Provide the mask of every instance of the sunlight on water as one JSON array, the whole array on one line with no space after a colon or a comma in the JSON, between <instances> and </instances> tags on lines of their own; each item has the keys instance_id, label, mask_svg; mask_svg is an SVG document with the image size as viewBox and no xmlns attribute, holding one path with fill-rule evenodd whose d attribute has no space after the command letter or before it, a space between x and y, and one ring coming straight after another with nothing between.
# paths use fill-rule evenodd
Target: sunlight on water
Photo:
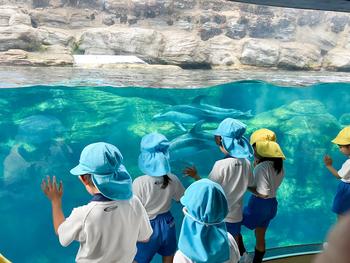
<instances>
[{"instance_id":1,"label":"sunlight on water","mask_svg":"<svg viewBox=\"0 0 350 263\"><path fill-rule=\"evenodd\" d=\"M336 167L340 166L345 157L340 154L330 141L344 125L350 125L350 114L348 104L350 100L350 84L338 83L325 83L306 88L280 87L257 81L242 81L208 88L194 89L176 89L89 87L37 86L20 89L1 89L0 98L0 156L1 160L0 187L0 217L1 233L0 252L15 262L73 262L78 248L77 244L65 248L61 248L53 231L50 206L40 189L40 180L47 175L54 175L63 180L65 192L63 199L64 210L67 217L73 208L89 201L89 196L77 178L69 174L69 170L78 162L80 152L86 144L99 141L105 141L116 145L124 155L125 164L133 178L142 175L137 166L140 138L153 130L162 133L172 140L170 151L173 171L187 187L192 181L182 176L181 171L185 166L196 165L201 175L206 176L216 160L222 157L213 140L211 132L221 120L227 117L238 118L248 125L247 136L257 129L263 127L274 130L287 158L286 165L286 177L278 193L279 207L278 215L272 222L267 235L267 247L322 242L335 217L330 210L337 182L323 167L322 156L327 153L334 157ZM175 205L173 211L179 231L182 218L181 205ZM243 234L249 249L253 249L253 234L245 230Z\"/></svg>"}]
</instances>

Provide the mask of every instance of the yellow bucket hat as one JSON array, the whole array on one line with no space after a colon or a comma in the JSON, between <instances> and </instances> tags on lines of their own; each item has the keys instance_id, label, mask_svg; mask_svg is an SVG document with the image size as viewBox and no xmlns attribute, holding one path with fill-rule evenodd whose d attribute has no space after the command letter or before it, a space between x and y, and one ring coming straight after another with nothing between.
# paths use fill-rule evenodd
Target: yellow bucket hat
<instances>
[{"instance_id":1,"label":"yellow bucket hat","mask_svg":"<svg viewBox=\"0 0 350 263\"><path fill-rule=\"evenodd\" d=\"M338 134L335 139L332 140L333 143L339 145L350 145L350 126L346 126L348 127L343 128Z\"/></svg>"},{"instance_id":2,"label":"yellow bucket hat","mask_svg":"<svg viewBox=\"0 0 350 263\"><path fill-rule=\"evenodd\" d=\"M252 133L252 134L250 137L250 144L252 145L258 141L276 141L276 134L271 130L264 128L260 129L259 129Z\"/></svg>"},{"instance_id":3,"label":"yellow bucket hat","mask_svg":"<svg viewBox=\"0 0 350 263\"><path fill-rule=\"evenodd\" d=\"M262 157L273 158L281 158L285 160L286 159L278 143L277 143L273 141L260 141L256 142L256 148L258 155Z\"/></svg>"}]
</instances>

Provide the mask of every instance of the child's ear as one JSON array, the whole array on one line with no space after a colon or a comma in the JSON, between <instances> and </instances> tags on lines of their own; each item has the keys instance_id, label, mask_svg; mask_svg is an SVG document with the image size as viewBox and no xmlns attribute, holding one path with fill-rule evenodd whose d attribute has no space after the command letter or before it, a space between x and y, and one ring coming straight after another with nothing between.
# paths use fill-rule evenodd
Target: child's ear
<instances>
[{"instance_id":1,"label":"child's ear","mask_svg":"<svg viewBox=\"0 0 350 263\"><path fill-rule=\"evenodd\" d=\"M86 177L84 175L80 175L79 178L84 185L88 185L88 181Z\"/></svg>"}]
</instances>

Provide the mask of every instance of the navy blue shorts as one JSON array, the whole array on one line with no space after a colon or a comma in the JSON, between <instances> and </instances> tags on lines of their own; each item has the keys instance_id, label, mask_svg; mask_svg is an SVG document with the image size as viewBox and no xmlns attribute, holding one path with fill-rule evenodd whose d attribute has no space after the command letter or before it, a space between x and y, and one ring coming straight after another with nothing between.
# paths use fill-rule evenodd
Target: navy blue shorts
<instances>
[{"instance_id":1,"label":"navy blue shorts","mask_svg":"<svg viewBox=\"0 0 350 263\"><path fill-rule=\"evenodd\" d=\"M224 222L226 223L227 232L229 232L233 237L238 236L241 232L241 222L235 223Z\"/></svg>"},{"instance_id":2,"label":"navy blue shorts","mask_svg":"<svg viewBox=\"0 0 350 263\"><path fill-rule=\"evenodd\" d=\"M349 211L350 209L350 183L346 183L342 181L338 184L338 185L336 194L334 198L333 204L332 211L337 214L343 214Z\"/></svg>"},{"instance_id":3,"label":"navy blue shorts","mask_svg":"<svg viewBox=\"0 0 350 263\"><path fill-rule=\"evenodd\" d=\"M242 224L251 230L259 227L263 228L267 228L271 220L276 216L278 203L275 198L264 199L251 194L248 205L244 208L243 215L243 219Z\"/></svg>"},{"instance_id":4,"label":"navy blue shorts","mask_svg":"<svg viewBox=\"0 0 350 263\"><path fill-rule=\"evenodd\" d=\"M137 253L134 260L138 263L149 263L157 252L159 254L162 256L169 256L174 255L177 249L177 242L176 237L175 222L171 212L167 212L159 215L154 219L150 220L151 225L153 230L153 233L150 238L149 242L145 243L139 242L137 244Z\"/></svg>"}]
</instances>

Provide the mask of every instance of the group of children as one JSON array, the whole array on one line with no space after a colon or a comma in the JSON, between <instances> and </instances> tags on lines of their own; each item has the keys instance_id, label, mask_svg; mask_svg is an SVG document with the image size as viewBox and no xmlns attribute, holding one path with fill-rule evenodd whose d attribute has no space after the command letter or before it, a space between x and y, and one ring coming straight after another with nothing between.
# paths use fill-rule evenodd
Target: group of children
<instances>
[{"instance_id":1,"label":"group of children","mask_svg":"<svg viewBox=\"0 0 350 263\"><path fill-rule=\"evenodd\" d=\"M215 163L207 179L201 179L195 167L187 167L183 173L197 180L185 190L179 179L171 173L169 162L169 142L166 137L158 133L151 133L142 138L138 166L145 175L136 178L133 182L122 162L123 158L119 150L113 145L101 142L88 145L82 151L78 165L69 172L78 177L93 198L89 204L74 209L68 218L64 217L61 204L63 189L62 181L58 184L55 177L43 180L41 188L51 201L54 227L62 245L66 246L75 240L81 244L76 257L76 262L104 262L139 263L150 262L156 253L160 254L164 262L188 263L251 262L255 263L262 262L265 251L265 234L271 220L276 216L278 204L276 197L277 191L284 177L283 161L285 157L277 142L275 133L267 129L256 130L251 136L250 143L244 136L246 126L238 120L227 118L220 123L213 138L225 157ZM350 183L350 161L349 159L338 173L332 166L331 157L325 157L325 162L329 170L344 181L338 189L334 209L338 213L342 214L350 207L347 195L350 195ZM183 206L184 217L177 243L174 219L170 211L172 200L180 201ZM241 232L241 224L255 231L256 241L255 252L253 256L246 252ZM341 152L350 156L350 126L341 131L333 142L339 145ZM252 193L247 206L243 209L243 196L247 189ZM253 169L249 159L254 156Z\"/></svg>"}]
</instances>

